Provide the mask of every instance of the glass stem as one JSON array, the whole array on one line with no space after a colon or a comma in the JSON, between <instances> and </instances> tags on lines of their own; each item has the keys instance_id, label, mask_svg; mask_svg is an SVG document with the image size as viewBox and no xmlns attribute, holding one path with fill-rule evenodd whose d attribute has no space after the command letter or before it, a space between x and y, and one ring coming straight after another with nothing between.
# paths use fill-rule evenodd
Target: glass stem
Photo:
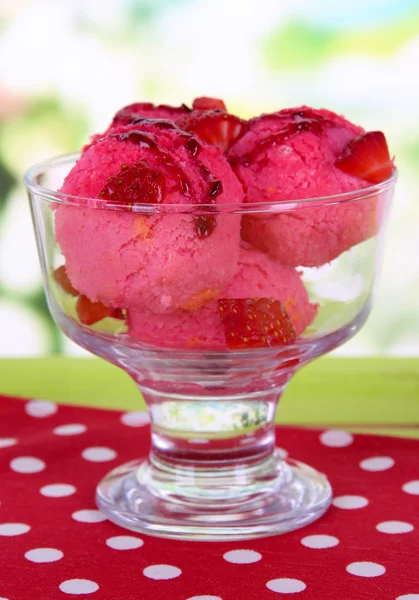
<instances>
[{"instance_id":1,"label":"glass stem","mask_svg":"<svg viewBox=\"0 0 419 600\"><path fill-rule=\"evenodd\" d=\"M272 390L230 395L199 396L168 393L140 386L148 407L151 419L151 450L148 463L139 475L156 495L167 497L174 486L184 501L186 496L195 501L211 501L254 497L256 493L268 491L270 479L278 484L278 460L275 454L275 413L278 402L286 383L280 387Z\"/></svg>"}]
</instances>

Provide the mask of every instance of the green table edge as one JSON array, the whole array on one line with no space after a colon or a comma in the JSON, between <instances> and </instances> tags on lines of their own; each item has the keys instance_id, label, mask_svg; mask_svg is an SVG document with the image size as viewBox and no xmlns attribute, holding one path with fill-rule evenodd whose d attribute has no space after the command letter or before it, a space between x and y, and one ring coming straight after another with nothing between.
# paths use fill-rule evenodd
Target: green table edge
<instances>
[{"instance_id":1,"label":"green table edge","mask_svg":"<svg viewBox=\"0 0 419 600\"><path fill-rule=\"evenodd\" d=\"M389 434L419 438L419 358L391 358L387 357L349 358L324 357L303 368L291 381L279 405L277 423L314 426L343 427L350 430ZM65 404L120 410L145 410L145 404L134 382L120 369L100 359L94 358L71 358L59 356L44 358L12 359L0 359L0 394L28 398L46 399Z\"/></svg>"}]
</instances>

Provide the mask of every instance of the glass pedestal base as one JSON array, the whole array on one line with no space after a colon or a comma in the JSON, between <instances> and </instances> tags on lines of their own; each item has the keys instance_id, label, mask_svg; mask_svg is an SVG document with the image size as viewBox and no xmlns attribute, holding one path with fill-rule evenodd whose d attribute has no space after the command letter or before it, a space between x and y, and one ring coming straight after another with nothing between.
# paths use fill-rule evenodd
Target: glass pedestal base
<instances>
[{"instance_id":1,"label":"glass pedestal base","mask_svg":"<svg viewBox=\"0 0 419 600\"><path fill-rule=\"evenodd\" d=\"M113 470L98 484L96 495L97 506L109 520L120 526L138 533L174 539L216 541L249 539L286 533L304 526L324 515L332 500L332 489L326 477L305 464L289 459L283 460L275 453L268 458L256 464L242 468L194 469L190 467L179 468L154 458L132 461Z\"/></svg>"}]
</instances>

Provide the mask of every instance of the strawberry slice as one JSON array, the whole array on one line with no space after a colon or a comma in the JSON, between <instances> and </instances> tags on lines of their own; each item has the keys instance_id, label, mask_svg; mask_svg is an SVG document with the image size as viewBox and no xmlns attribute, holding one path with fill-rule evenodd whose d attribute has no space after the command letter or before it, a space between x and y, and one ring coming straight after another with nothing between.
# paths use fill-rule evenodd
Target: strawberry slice
<instances>
[{"instance_id":1,"label":"strawberry slice","mask_svg":"<svg viewBox=\"0 0 419 600\"><path fill-rule=\"evenodd\" d=\"M92 325L105 318L110 317L116 314L117 309L106 306L100 302L92 302L86 295L80 295L77 301L76 306L77 313L81 323L85 325Z\"/></svg>"},{"instance_id":2,"label":"strawberry slice","mask_svg":"<svg viewBox=\"0 0 419 600\"><path fill-rule=\"evenodd\" d=\"M178 120L177 125L182 129L199 137L202 141L215 146L223 150L227 150L244 132L246 125L245 121L235 116L220 110L213 110L207 111L201 110L199 111L194 111Z\"/></svg>"},{"instance_id":3,"label":"strawberry slice","mask_svg":"<svg viewBox=\"0 0 419 600\"><path fill-rule=\"evenodd\" d=\"M209 97L198 97L193 102L193 109L196 110L206 110L204 111L220 109L221 110L226 111L226 107L223 100Z\"/></svg>"},{"instance_id":4,"label":"strawberry slice","mask_svg":"<svg viewBox=\"0 0 419 600\"><path fill-rule=\"evenodd\" d=\"M130 165L122 164L120 172L109 178L103 189L98 195L102 198L117 203L122 203L131 206L136 203L141 203L160 204L164 199L166 184L165 178L161 171L150 166L147 161L143 160Z\"/></svg>"},{"instance_id":5,"label":"strawberry slice","mask_svg":"<svg viewBox=\"0 0 419 600\"><path fill-rule=\"evenodd\" d=\"M209 237L215 229L216 225L216 217L211 215L199 215L194 218L195 222L195 226L198 237L203 238Z\"/></svg>"},{"instance_id":6,"label":"strawberry slice","mask_svg":"<svg viewBox=\"0 0 419 600\"><path fill-rule=\"evenodd\" d=\"M114 308L109 316L112 318L119 320L125 320L126 316L126 314L122 309L118 308Z\"/></svg>"},{"instance_id":7,"label":"strawberry slice","mask_svg":"<svg viewBox=\"0 0 419 600\"><path fill-rule=\"evenodd\" d=\"M239 349L268 347L284 345L293 343L297 337L294 325L282 302L271 298L254 298L252 299L222 299L218 300L219 313L224 332L227 345L229 349Z\"/></svg>"},{"instance_id":8,"label":"strawberry slice","mask_svg":"<svg viewBox=\"0 0 419 600\"><path fill-rule=\"evenodd\" d=\"M335 162L335 166L346 173L373 183L379 183L386 180L391 176L394 167L393 162L390 156L385 136L381 131L372 131L361 135L349 142Z\"/></svg>"},{"instance_id":9,"label":"strawberry slice","mask_svg":"<svg viewBox=\"0 0 419 600\"><path fill-rule=\"evenodd\" d=\"M68 277L65 265L62 265L56 269L53 273L53 277L58 285L62 288L64 292L73 296L77 296L79 293L72 285Z\"/></svg>"}]
</instances>

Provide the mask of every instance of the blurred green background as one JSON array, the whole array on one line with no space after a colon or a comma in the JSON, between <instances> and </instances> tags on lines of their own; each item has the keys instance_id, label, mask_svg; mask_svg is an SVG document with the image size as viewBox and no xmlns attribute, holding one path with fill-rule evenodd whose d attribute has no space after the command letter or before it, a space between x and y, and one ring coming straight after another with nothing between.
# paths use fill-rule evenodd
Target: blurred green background
<instances>
[{"instance_id":1,"label":"blurred green background","mask_svg":"<svg viewBox=\"0 0 419 600\"><path fill-rule=\"evenodd\" d=\"M224 98L230 110L245 117L303 103L334 110L369 129L385 130L399 169L399 183L390 223L381 282L372 316L360 334L336 353L361 355L376 354L419 355L419 321L417 308L419 292L418 204L419 170L419 6L417 0L353 0L349 3L317 0L0 0L0 356L32 356L58 352L81 355L84 351L62 337L47 314L27 201L21 182L23 171L34 162L55 154L77 150L91 132L103 130L117 108L134 101L153 101L159 103L190 103L196 95L211 95Z\"/></svg>"}]
</instances>

